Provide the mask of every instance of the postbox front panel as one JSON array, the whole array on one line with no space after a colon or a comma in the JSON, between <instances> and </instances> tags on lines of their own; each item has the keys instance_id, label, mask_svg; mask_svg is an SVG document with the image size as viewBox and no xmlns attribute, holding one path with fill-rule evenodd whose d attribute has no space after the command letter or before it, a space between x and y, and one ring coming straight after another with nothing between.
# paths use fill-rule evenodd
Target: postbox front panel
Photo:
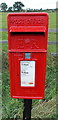
<instances>
[{"instance_id":1,"label":"postbox front panel","mask_svg":"<svg viewBox=\"0 0 58 120\"><path fill-rule=\"evenodd\" d=\"M43 99L44 97L45 82L46 72L46 62L47 44L48 26L48 17L46 13L21 13L19 14L9 14L8 17L8 40L9 58L10 76L10 85L11 97L15 98L36 99Z\"/></svg>"},{"instance_id":2,"label":"postbox front panel","mask_svg":"<svg viewBox=\"0 0 58 120\"><path fill-rule=\"evenodd\" d=\"M34 54L36 53L31 53L31 59L25 59L25 55L24 54L26 53L9 53L9 57L11 57L10 61L10 65L11 81L11 85L12 83L11 88L11 96L14 98L29 98L34 99L32 98L37 99L42 99L44 98L44 94L45 80L46 65L45 61L46 57L46 53L38 53Z\"/></svg>"}]
</instances>

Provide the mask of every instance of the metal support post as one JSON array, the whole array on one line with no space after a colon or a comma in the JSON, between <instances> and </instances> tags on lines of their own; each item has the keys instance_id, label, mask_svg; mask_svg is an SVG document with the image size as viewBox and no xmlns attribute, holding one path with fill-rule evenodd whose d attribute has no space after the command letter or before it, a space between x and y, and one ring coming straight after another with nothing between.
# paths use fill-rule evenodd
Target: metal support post
<instances>
[{"instance_id":1,"label":"metal support post","mask_svg":"<svg viewBox=\"0 0 58 120\"><path fill-rule=\"evenodd\" d=\"M31 115L32 103L32 99L24 99L24 107L23 116L23 120L31 120Z\"/></svg>"}]
</instances>

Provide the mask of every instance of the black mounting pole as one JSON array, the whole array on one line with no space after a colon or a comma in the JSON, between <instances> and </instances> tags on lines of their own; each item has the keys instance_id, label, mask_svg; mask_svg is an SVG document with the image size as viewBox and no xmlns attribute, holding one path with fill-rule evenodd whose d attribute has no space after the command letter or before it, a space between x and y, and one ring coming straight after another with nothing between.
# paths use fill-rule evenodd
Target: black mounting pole
<instances>
[{"instance_id":1,"label":"black mounting pole","mask_svg":"<svg viewBox=\"0 0 58 120\"><path fill-rule=\"evenodd\" d=\"M24 99L24 107L23 116L23 120L31 120L31 115L32 103L32 99Z\"/></svg>"}]
</instances>

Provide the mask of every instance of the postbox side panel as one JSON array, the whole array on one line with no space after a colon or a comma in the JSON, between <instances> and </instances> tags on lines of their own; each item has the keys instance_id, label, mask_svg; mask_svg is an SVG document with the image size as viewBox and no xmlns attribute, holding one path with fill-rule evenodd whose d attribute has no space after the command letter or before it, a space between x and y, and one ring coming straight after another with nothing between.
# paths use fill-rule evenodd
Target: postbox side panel
<instances>
[{"instance_id":1,"label":"postbox side panel","mask_svg":"<svg viewBox=\"0 0 58 120\"><path fill-rule=\"evenodd\" d=\"M31 53L31 60L29 61L34 61L35 63L35 72L36 70L35 75L35 86L33 87L25 87L27 86L23 87L21 85L21 78L20 74L21 76L20 71L20 61L25 61L24 57L24 53L15 53L10 55L12 56L12 59L10 58L11 62L12 61L13 67L10 67L10 71L11 70L14 77L11 79L11 87L12 89L14 84L14 92L11 93L11 96L14 98L27 98L31 99L29 98L34 99L34 98L37 99L42 99L44 97L44 93L45 81L45 77L46 67L46 63L44 62L46 59L46 53L38 53L34 54L36 53ZM14 61L12 60L13 59L14 59ZM28 81L28 78L27 79Z\"/></svg>"}]
</instances>

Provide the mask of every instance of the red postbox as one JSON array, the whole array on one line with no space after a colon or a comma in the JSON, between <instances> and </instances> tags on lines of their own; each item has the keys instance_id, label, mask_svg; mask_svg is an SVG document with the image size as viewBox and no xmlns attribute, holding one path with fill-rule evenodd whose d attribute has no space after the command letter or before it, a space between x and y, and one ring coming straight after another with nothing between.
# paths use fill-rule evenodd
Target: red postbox
<instances>
[{"instance_id":1,"label":"red postbox","mask_svg":"<svg viewBox=\"0 0 58 120\"><path fill-rule=\"evenodd\" d=\"M8 14L8 47L9 57L10 75L10 87L11 97L14 98L32 99L43 99L44 97L45 82L46 72L46 62L47 46L48 28L48 17L47 13L11 13L13 14Z\"/></svg>"}]
</instances>

